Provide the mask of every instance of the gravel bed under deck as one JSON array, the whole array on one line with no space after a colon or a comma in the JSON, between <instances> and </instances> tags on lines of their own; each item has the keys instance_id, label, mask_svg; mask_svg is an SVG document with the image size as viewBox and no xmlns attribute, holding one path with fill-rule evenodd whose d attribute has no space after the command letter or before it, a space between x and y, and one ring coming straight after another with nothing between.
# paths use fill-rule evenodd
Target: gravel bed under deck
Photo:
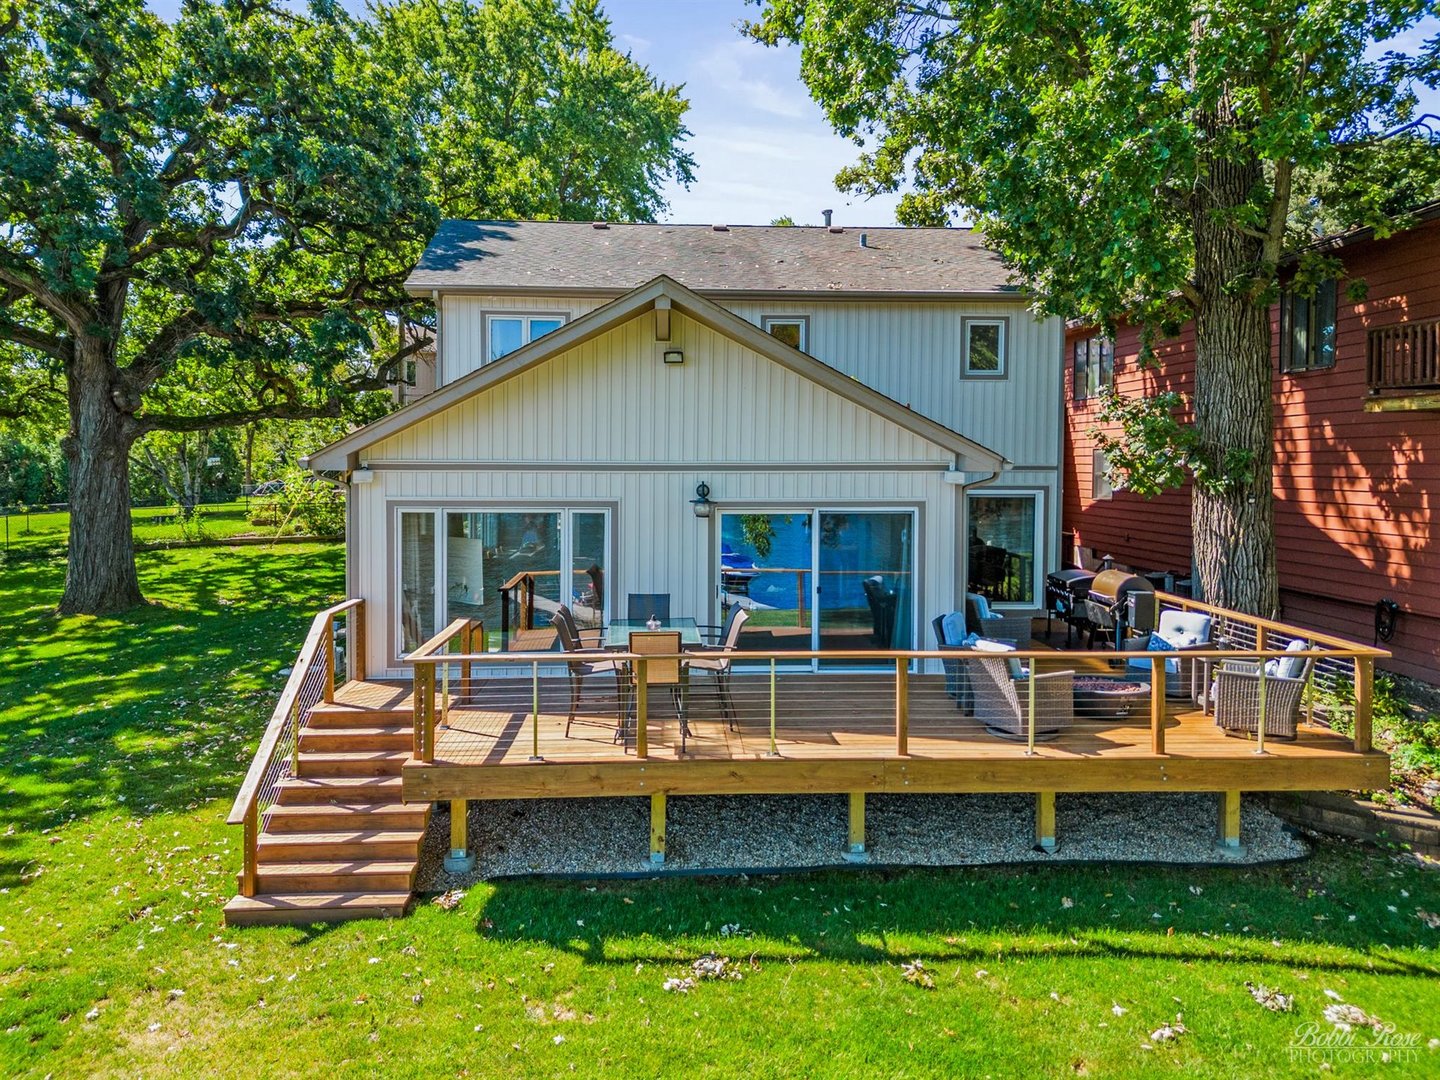
<instances>
[{"instance_id":1,"label":"gravel bed under deck","mask_svg":"<svg viewBox=\"0 0 1440 1080\"><path fill-rule=\"evenodd\" d=\"M668 799L666 862L656 866L649 861L649 800L645 797L471 801L468 819L469 841L477 862L469 874L449 874L442 869L450 828L448 812L434 814L422 853L417 888L424 893L462 887L489 878L535 874L602 875L806 868L841 865L847 832L847 798L842 795L804 796L679 796ZM866 801L866 829L870 863L881 866L958 866L1002 863L1100 861L1238 865L1304 857L1308 846L1257 799L1245 796L1242 807L1242 854L1229 858L1216 847L1217 795L1210 793L1138 794L1061 794L1056 796L1057 850L1051 855L1034 849L1034 796L1024 795L870 795Z\"/></svg>"}]
</instances>

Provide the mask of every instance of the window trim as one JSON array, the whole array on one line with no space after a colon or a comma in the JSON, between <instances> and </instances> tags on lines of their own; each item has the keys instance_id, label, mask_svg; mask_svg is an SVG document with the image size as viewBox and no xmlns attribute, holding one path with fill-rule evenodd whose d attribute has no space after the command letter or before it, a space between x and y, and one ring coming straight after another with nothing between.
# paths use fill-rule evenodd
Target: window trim
<instances>
[{"instance_id":1,"label":"window trim","mask_svg":"<svg viewBox=\"0 0 1440 1080\"><path fill-rule=\"evenodd\" d=\"M1001 610L1030 611L1044 608L1044 570L1048 553L1046 507L1047 489L1042 487L986 488L982 490L967 491L964 508L964 537L965 569L961 584L964 591L969 591L971 569L969 559L969 538L972 519L971 501L978 498L1031 498L1035 504L1034 551L1032 562L1032 601L1028 603L1021 601L992 601L990 607Z\"/></svg>"},{"instance_id":2,"label":"window trim","mask_svg":"<svg viewBox=\"0 0 1440 1080\"><path fill-rule=\"evenodd\" d=\"M513 311L498 310L485 312L481 367L495 362L504 357L491 357L492 323L498 319L522 321L522 341L515 352L536 340L532 332L532 322L538 320L558 320L561 328L571 320L568 312Z\"/></svg>"},{"instance_id":3,"label":"window trim","mask_svg":"<svg viewBox=\"0 0 1440 1080\"><path fill-rule=\"evenodd\" d=\"M961 320L961 378L990 379L1001 379L1008 378L1009 370L1008 358L1009 328L1010 318L1006 316L964 316ZM970 366L970 331L973 326L996 326L999 330L998 357L998 369L994 371L973 371Z\"/></svg>"},{"instance_id":4,"label":"window trim","mask_svg":"<svg viewBox=\"0 0 1440 1080\"><path fill-rule=\"evenodd\" d=\"M772 327L778 325L797 325L800 329L800 341L798 348L800 352L809 354L810 319L809 315L764 315L761 319L761 329L768 334L773 334Z\"/></svg>"},{"instance_id":5,"label":"window trim","mask_svg":"<svg viewBox=\"0 0 1440 1080\"><path fill-rule=\"evenodd\" d=\"M1299 294L1298 298L1305 300L1307 307L1307 330L1306 355L1302 363L1296 364L1293 337L1294 305L1298 293L1291 287L1282 288L1279 301L1279 369L1282 374L1295 375L1334 369L1338 360L1339 283L1337 278L1325 278L1317 284L1315 291L1308 295ZM1321 292L1328 292L1332 316L1328 337L1328 361L1321 362L1326 355L1324 336L1318 324Z\"/></svg>"},{"instance_id":6,"label":"window trim","mask_svg":"<svg viewBox=\"0 0 1440 1080\"><path fill-rule=\"evenodd\" d=\"M1110 473L1110 465L1107 453L1099 447L1093 447L1092 452L1092 467L1090 489L1091 501L1108 501L1113 499L1116 487Z\"/></svg>"}]
</instances>

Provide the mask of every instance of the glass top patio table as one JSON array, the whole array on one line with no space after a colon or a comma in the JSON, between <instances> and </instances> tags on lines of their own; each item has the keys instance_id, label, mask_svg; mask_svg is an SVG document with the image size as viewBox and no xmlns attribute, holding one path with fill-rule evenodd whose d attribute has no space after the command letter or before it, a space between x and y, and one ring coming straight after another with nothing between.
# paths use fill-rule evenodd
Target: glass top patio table
<instances>
[{"instance_id":1,"label":"glass top patio table","mask_svg":"<svg viewBox=\"0 0 1440 1080\"><path fill-rule=\"evenodd\" d=\"M607 626L604 644L608 648L625 649L629 644L629 636L632 631L646 631L650 629L644 620L635 620L615 619ZM698 645L703 642L695 619L687 616L660 620L659 631L679 631L682 645Z\"/></svg>"}]
</instances>

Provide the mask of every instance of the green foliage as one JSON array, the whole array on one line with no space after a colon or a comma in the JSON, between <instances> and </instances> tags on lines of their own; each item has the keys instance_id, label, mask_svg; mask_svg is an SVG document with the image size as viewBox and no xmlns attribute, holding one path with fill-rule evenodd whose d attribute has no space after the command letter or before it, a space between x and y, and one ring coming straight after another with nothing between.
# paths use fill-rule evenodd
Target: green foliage
<instances>
[{"instance_id":1,"label":"green foliage","mask_svg":"<svg viewBox=\"0 0 1440 1080\"><path fill-rule=\"evenodd\" d=\"M694 158L680 147L688 132L682 122L688 104L677 87L660 84L643 66L615 49L610 26L594 0L562 4L556 0L384 0L373 7L375 23L365 34L405 105L420 148L432 199L445 217L651 220L666 207L662 190L672 180L687 186L693 178Z\"/></svg>"},{"instance_id":2,"label":"green foliage","mask_svg":"<svg viewBox=\"0 0 1440 1080\"><path fill-rule=\"evenodd\" d=\"M275 526L276 535L282 534L295 525L304 536L342 536L345 529L345 493L339 486L319 479L307 471L297 467L286 470L279 478L284 485L283 490L264 500L251 520L263 520Z\"/></svg>"},{"instance_id":3,"label":"green foliage","mask_svg":"<svg viewBox=\"0 0 1440 1080\"><path fill-rule=\"evenodd\" d=\"M1217 458L1207 452L1195 428L1183 418L1189 406L1183 395L1171 391L1149 396L1126 397L1108 389L1102 391L1098 420L1120 424L1118 436L1097 427L1090 434L1109 462L1113 483L1146 498L1180 487L1188 480L1209 491L1222 492L1254 481L1254 454L1236 446L1226 447Z\"/></svg>"},{"instance_id":4,"label":"green foliage","mask_svg":"<svg viewBox=\"0 0 1440 1080\"><path fill-rule=\"evenodd\" d=\"M1422 703L1408 698L1399 680L1387 673L1376 673L1372 693L1372 728L1376 743L1392 754L1392 770L1398 773L1440 777L1440 715ZM1313 684L1309 690L1315 707L1333 728L1348 736L1353 733L1355 705L1353 682L1342 677L1327 685Z\"/></svg>"},{"instance_id":5,"label":"green foliage","mask_svg":"<svg viewBox=\"0 0 1440 1080\"><path fill-rule=\"evenodd\" d=\"M57 445L0 432L0 506L34 506L65 501L67 494L66 465Z\"/></svg>"}]
</instances>

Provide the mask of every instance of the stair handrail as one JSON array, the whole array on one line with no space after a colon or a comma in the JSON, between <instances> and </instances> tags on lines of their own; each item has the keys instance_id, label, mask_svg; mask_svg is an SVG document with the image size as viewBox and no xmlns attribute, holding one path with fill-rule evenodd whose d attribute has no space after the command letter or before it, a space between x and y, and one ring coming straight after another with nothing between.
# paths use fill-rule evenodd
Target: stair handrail
<instances>
[{"instance_id":1,"label":"stair handrail","mask_svg":"<svg viewBox=\"0 0 1440 1080\"><path fill-rule=\"evenodd\" d=\"M254 895L259 806L263 792L283 777L280 771L293 767L293 756L298 753L299 728L304 719L300 705L302 689L317 671L323 676L322 699L333 702L336 682L335 659L335 619L348 613L346 651L352 677L362 680L365 676L364 599L352 598L323 610L315 616L227 818L226 824L244 826L244 859L240 892L246 896ZM290 754L276 755L281 746L289 746Z\"/></svg>"}]
</instances>

